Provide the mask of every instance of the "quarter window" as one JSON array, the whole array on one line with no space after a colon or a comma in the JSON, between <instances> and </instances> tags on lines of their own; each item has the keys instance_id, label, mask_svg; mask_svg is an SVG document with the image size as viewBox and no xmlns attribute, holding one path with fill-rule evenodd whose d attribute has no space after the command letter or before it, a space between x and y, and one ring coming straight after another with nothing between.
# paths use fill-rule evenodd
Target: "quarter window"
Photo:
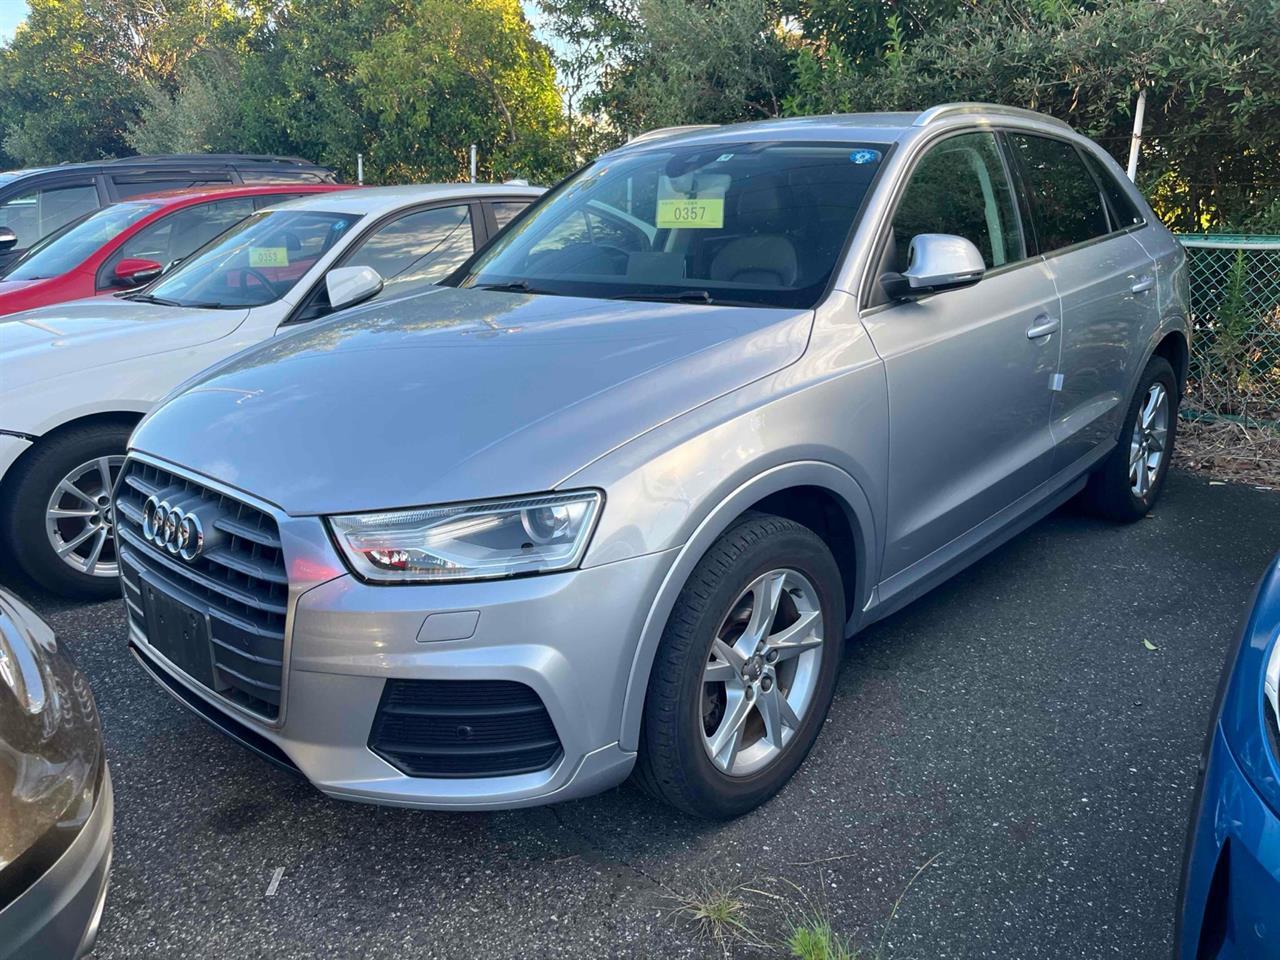
<instances>
[{"instance_id":1,"label":"quarter window","mask_svg":"<svg viewBox=\"0 0 1280 960\"><path fill-rule=\"evenodd\" d=\"M1113 229L1121 229L1144 222L1145 218L1128 193L1106 166L1093 155L1085 153L1085 160L1100 186L1107 200L1112 219Z\"/></svg>"},{"instance_id":2,"label":"quarter window","mask_svg":"<svg viewBox=\"0 0 1280 960\"><path fill-rule=\"evenodd\" d=\"M995 137L989 133L972 133L949 138L928 151L913 172L892 221L893 264L889 269L906 270L911 240L919 234L934 233L961 236L975 244L989 269L1022 259L1026 252L1011 190Z\"/></svg>"},{"instance_id":3,"label":"quarter window","mask_svg":"<svg viewBox=\"0 0 1280 960\"><path fill-rule=\"evenodd\" d=\"M502 228L529 205L529 201L498 201L490 204L498 229Z\"/></svg>"},{"instance_id":4,"label":"quarter window","mask_svg":"<svg viewBox=\"0 0 1280 960\"><path fill-rule=\"evenodd\" d=\"M1068 142L1031 135L1017 133L1009 135L1009 140L1022 165L1035 215L1040 251L1045 253L1108 234L1110 228L1101 192L1075 147Z\"/></svg>"}]
</instances>

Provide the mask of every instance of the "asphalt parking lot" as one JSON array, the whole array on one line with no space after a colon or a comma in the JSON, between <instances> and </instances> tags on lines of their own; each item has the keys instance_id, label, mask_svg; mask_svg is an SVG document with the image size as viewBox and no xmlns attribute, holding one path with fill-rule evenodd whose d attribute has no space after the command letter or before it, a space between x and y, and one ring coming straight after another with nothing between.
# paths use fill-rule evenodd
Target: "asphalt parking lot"
<instances>
[{"instance_id":1,"label":"asphalt parking lot","mask_svg":"<svg viewBox=\"0 0 1280 960\"><path fill-rule=\"evenodd\" d=\"M1223 655L1256 578L1280 543L1280 495L1174 473L1155 515L1129 528L1109 527L1066 508L975 565L949 584L851 642L831 718L807 763L779 798L732 824L697 823L658 807L629 785L588 800L526 811L463 815L384 809L329 800L214 733L150 682L125 650L121 604L72 605L10 581L51 622L90 677L103 715L117 798L115 870L96 958L471 958L779 956L788 918L807 905L827 911L836 929L875 951L894 903L922 864L936 857L904 896L883 947L886 959L1168 957L1175 895L1196 760ZM678 909L679 898L741 883L754 945L710 943ZM284 869L274 896L266 893L277 868Z\"/></svg>"}]
</instances>

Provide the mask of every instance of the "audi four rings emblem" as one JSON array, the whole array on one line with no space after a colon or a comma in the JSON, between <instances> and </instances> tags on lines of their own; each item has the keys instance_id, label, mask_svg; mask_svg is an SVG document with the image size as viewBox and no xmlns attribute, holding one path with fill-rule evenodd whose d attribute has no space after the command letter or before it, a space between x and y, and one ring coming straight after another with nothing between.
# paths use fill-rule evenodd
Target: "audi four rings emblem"
<instances>
[{"instance_id":1,"label":"audi four rings emblem","mask_svg":"<svg viewBox=\"0 0 1280 960\"><path fill-rule=\"evenodd\" d=\"M144 502L142 531L145 538L170 553L190 562L200 555L204 545L204 534L199 518L193 513L186 512L153 495Z\"/></svg>"}]
</instances>

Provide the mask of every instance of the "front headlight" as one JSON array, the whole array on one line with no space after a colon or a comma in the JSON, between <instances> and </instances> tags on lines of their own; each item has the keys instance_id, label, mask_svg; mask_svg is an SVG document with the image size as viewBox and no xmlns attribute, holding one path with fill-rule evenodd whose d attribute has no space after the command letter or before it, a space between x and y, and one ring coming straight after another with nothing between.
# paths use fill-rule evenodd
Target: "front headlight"
<instances>
[{"instance_id":1,"label":"front headlight","mask_svg":"<svg viewBox=\"0 0 1280 960\"><path fill-rule=\"evenodd\" d=\"M336 541L354 572L366 580L382 582L428 582L497 578L570 569L581 562L603 499L598 491L578 491L502 501L478 502L390 512L335 516L328 519Z\"/></svg>"},{"instance_id":2,"label":"front headlight","mask_svg":"<svg viewBox=\"0 0 1280 960\"><path fill-rule=\"evenodd\" d=\"M1276 738L1272 744L1277 746L1277 762L1280 762L1280 638L1274 642L1264 679L1264 696L1270 709L1273 728Z\"/></svg>"}]
</instances>

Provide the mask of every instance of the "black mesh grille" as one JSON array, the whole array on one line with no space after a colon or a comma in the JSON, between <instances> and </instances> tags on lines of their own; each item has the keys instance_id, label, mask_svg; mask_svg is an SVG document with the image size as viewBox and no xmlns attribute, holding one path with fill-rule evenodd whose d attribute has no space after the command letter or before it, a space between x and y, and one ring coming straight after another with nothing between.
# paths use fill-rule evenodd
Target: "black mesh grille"
<instances>
[{"instance_id":1,"label":"black mesh grille","mask_svg":"<svg viewBox=\"0 0 1280 960\"><path fill-rule=\"evenodd\" d=\"M184 651L208 670L184 667L187 673L227 698L270 720L279 715L288 582L276 523L270 515L246 503L140 460L129 460L124 467L116 494L115 515L125 599L130 617L148 638L146 586L208 618L209 636L207 665L202 651ZM143 538L143 504L153 495L185 511L201 511L206 547L193 561L185 561Z\"/></svg>"},{"instance_id":2,"label":"black mesh grille","mask_svg":"<svg viewBox=\"0 0 1280 960\"><path fill-rule=\"evenodd\" d=\"M484 680L395 680L387 680L369 739L370 749L410 776L455 778L508 776L547 769L560 757L562 748L554 726L539 696L528 686L512 681Z\"/></svg>"}]
</instances>

